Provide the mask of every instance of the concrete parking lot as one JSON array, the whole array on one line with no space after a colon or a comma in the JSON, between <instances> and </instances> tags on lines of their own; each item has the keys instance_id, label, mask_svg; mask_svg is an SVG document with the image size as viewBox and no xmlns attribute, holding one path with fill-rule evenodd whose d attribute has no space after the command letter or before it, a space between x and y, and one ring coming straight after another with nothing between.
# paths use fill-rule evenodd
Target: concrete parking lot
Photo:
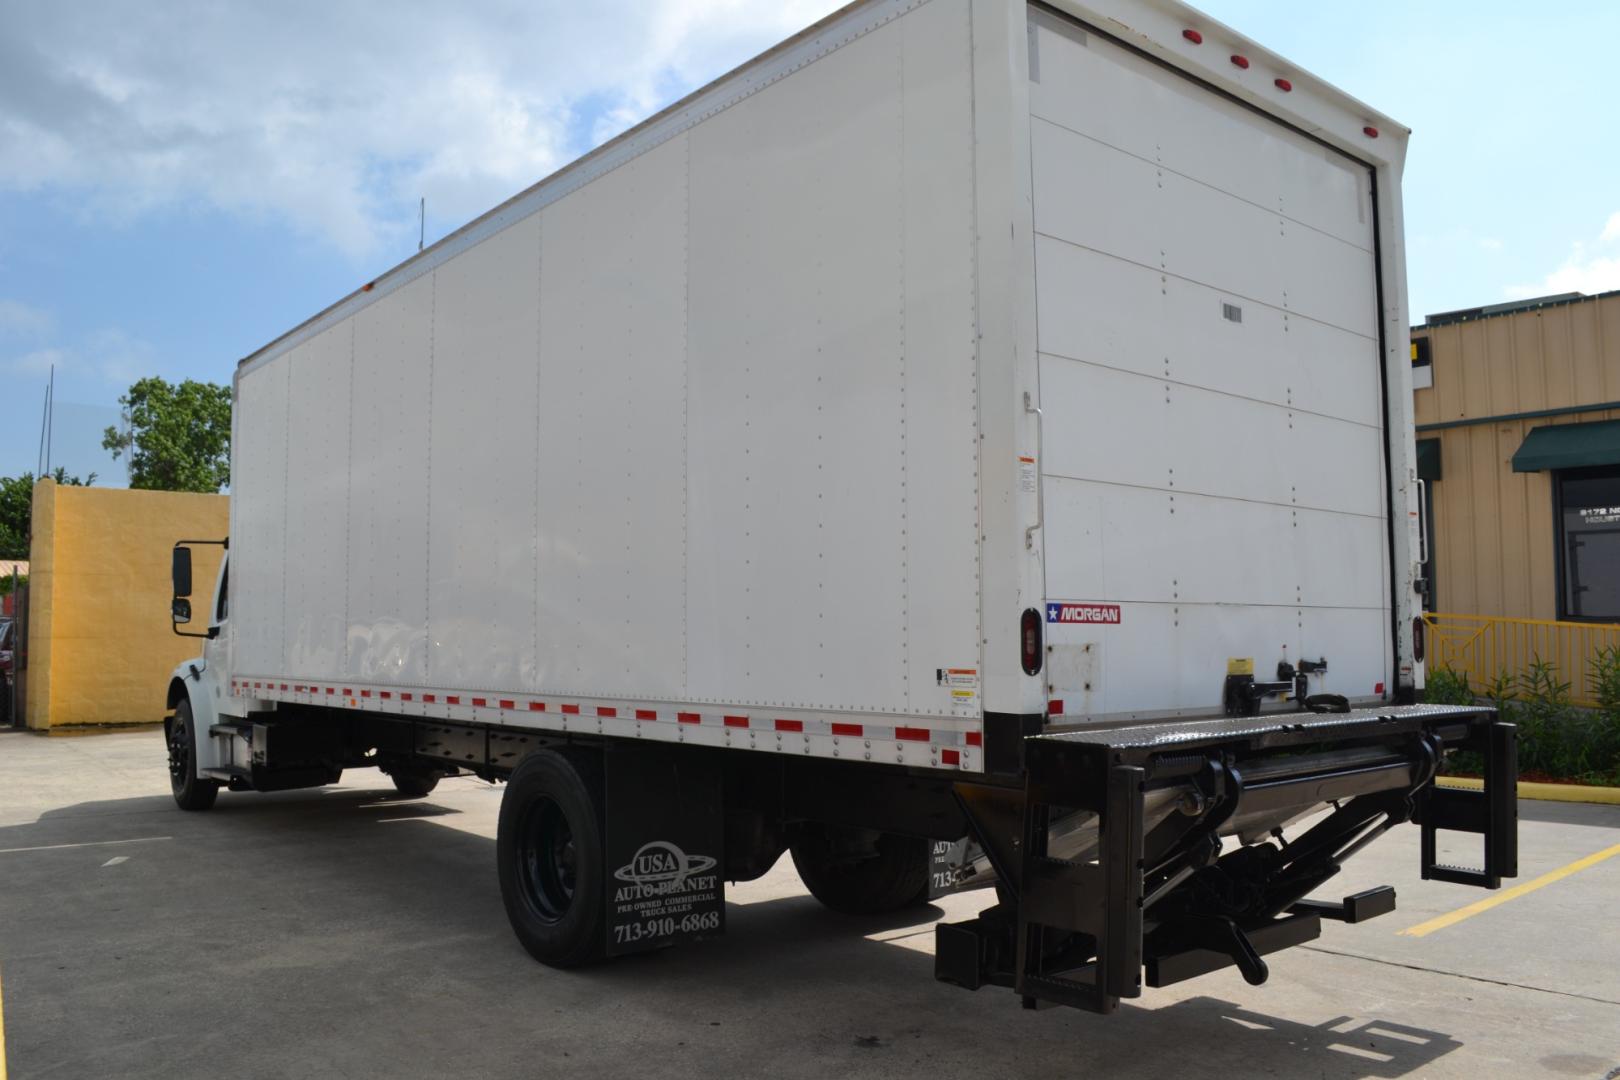
<instances>
[{"instance_id":1,"label":"concrete parking lot","mask_svg":"<svg viewBox=\"0 0 1620 1080\"><path fill-rule=\"evenodd\" d=\"M1332 895L1389 882L1398 888L1399 911L1363 926L1327 925L1319 942L1271 957L1272 981L1255 989L1230 970L1146 995L1107 1018L1065 1010L1024 1011L1006 990L968 992L932 981L932 922L969 916L989 894L963 894L897 919L862 921L825 912L805 893L787 859L762 880L732 887L724 939L568 973L535 965L510 936L498 895L492 845L501 788L458 777L420 801L399 801L382 775L355 771L338 787L273 795L223 794L213 812L184 815L169 800L161 734L146 732L71 739L0 733L0 994L10 1078L187 1077L884 1076L1399 1077L1620 1076L1620 858L1609 858L1419 937L1403 933L1491 894L1417 880L1417 829L1402 828L1353 862ZM1620 843L1620 807L1522 802L1521 884Z\"/></svg>"}]
</instances>

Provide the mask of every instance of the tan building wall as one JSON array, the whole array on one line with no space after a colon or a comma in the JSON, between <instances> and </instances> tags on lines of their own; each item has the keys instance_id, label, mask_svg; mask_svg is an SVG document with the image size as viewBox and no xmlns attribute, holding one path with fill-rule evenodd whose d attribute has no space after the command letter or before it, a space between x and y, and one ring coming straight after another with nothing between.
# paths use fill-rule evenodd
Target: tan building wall
<instances>
[{"instance_id":1,"label":"tan building wall","mask_svg":"<svg viewBox=\"0 0 1620 1080\"><path fill-rule=\"evenodd\" d=\"M30 590L29 663L26 720L30 728L150 723L162 719L168 677L177 664L201 652L201 640L173 635L169 620L171 550L177 539L224 539L228 528L228 496L60 486L47 480L36 485L33 498ZM218 566L218 548L195 549L194 602L198 615L191 627L204 626Z\"/></svg>"},{"instance_id":2,"label":"tan building wall","mask_svg":"<svg viewBox=\"0 0 1620 1080\"><path fill-rule=\"evenodd\" d=\"M1542 426L1620 418L1620 292L1412 329L1413 339L1428 338L1433 387L1414 391L1417 438L1439 440L1442 479L1430 484L1435 524L1435 610L1455 613L1546 619L1558 618L1558 587L1552 473L1514 473L1510 461L1531 429Z\"/></svg>"}]
</instances>

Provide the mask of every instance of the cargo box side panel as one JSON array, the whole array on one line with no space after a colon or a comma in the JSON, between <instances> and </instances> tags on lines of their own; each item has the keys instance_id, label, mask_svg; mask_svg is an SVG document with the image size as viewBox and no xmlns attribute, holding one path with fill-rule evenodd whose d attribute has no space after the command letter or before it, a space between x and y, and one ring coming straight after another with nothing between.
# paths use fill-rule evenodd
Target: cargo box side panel
<instances>
[{"instance_id":1,"label":"cargo box side panel","mask_svg":"<svg viewBox=\"0 0 1620 1080\"><path fill-rule=\"evenodd\" d=\"M528 685L534 651L536 437L539 357L540 220L532 217L514 224L435 271L432 289L429 466L427 477L427 682L436 686L511 689Z\"/></svg>"},{"instance_id":2,"label":"cargo box side panel","mask_svg":"<svg viewBox=\"0 0 1620 1080\"><path fill-rule=\"evenodd\" d=\"M419 278L356 314L349 477L347 612L349 628L345 674L356 681L421 686L427 681L428 504L425 485L430 472L428 413L432 399L430 377L435 298L432 274Z\"/></svg>"},{"instance_id":3,"label":"cargo box side panel","mask_svg":"<svg viewBox=\"0 0 1620 1080\"><path fill-rule=\"evenodd\" d=\"M323 679L337 678L343 671L347 632L346 592L349 497L350 395L354 325L351 321L334 326L298 348L283 362L290 368L286 484L284 510L287 516L284 634L285 671Z\"/></svg>"},{"instance_id":4,"label":"cargo box side panel","mask_svg":"<svg viewBox=\"0 0 1620 1080\"><path fill-rule=\"evenodd\" d=\"M1252 658L1257 678L1270 679L1279 660L1327 659L1310 688L1365 699L1383 693L1391 681L1389 545L1371 174L1367 168L1055 14L1031 10L1036 78L1030 88L1041 402L1045 413L1046 576L1052 665L1048 689L1065 714L1090 716L1218 710L1229 659Z\"/></svg>"},{"instance_id":5,"label":"cargo box side panel","mask_svg":"<svg viewBox=\"0 0 1620 1080\"><path fill-rule=\"evenodd\" d=\"M942 715L978 713L976 694L963 704L941 671L979 668L971 170L969 27L965 6L940 3L914 10L707 121L692 132L689 358L688 658L691 696L745 705Z\"/></svg>"},{"instance_id":6,"label":"cargo box side panel","mask_svg":"<svg viewBox=\"0 0 1620 1080\"><path fill-rule=\"evenodd\" d=\"M286 548L288 524L284 510L287 482L289 379L292 364L283 362L241 374L236 381L234 407L235 430L231 498L232 522L228 632L234 670L262 674L287 672L283 625Z\"/></svg>"},{"instance_id":7,"label":"cargo box side panel","mask_svg":"<svg viewBox=\"0 0 1620 1080\"><path fill-rule=\"evenodd\" d=\"M574 192L542 211L540 274L540 360L537 426L529 432L540 466L534 498L539 546L535 599L538 615L535 667L528 684L548 692L683 700L687 696L685 627L687 356L686 284L688 137L683 134Z\"/></svg>"}]
</instances>

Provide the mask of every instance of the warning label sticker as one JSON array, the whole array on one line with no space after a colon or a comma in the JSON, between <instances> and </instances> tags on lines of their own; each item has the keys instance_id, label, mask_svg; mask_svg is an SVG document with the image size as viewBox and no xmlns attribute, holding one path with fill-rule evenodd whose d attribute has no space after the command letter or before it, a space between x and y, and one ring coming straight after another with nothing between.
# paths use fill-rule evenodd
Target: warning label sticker
<instances>
[{"instance_id":1,"label":"warning label sticker","mask_svg":"<svg viewBox=\"0 0 1620 1080\"><path fill-rule=\"evenodd\" d=\"M1047 622L1057 624L1101 624L1116 625L1121 622L1121 607L1117 604L1060 601L1056 602L1048 601L1047 606Z\"/></svg>"},{"instance_id":2,"label":"warning label sticker","mask_svg":"<svg viewBox=\"0 0 1620 1080\"><path fill-rule=\"evenodd\" d=\"M948 688L950 695L950 703L953 714L964 715L974 715L978 709L980 678L976 668L938 668L936 672L937 685Z\"/></svg>"}]
</instances>

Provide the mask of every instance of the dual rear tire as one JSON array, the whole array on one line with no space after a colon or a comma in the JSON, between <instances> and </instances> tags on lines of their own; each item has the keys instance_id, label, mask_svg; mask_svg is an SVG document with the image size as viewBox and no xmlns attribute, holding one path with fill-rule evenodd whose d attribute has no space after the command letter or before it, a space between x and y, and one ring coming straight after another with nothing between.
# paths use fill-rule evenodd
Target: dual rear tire
<instances>
[{"instance_id":1,"label":"dual rear tire","mask_svg":"<svg viewBox=\"0 0 1620 1080\"><path fill-rule=\"evenodd\" d=\"M929 840L869 830L810 823L798 827L790 846L794 865L811 895L831 910L852 915L882 914L926 903L929 878Z\"/></svg>"},{"instance_id":2,"label":"dual rear tire","mask_svg":"<svg viewBox=\"0 0 1620 1080\"><path fill-rule=\"evenodd\" d=\"M526 950L540 962L564 969L599 961L606 953L606 852L600 757L588 751L568 748L533 752L521 762L508 781L499 812L496 849L501 894L513 931Z\"/></svg>"}]
</instances>

